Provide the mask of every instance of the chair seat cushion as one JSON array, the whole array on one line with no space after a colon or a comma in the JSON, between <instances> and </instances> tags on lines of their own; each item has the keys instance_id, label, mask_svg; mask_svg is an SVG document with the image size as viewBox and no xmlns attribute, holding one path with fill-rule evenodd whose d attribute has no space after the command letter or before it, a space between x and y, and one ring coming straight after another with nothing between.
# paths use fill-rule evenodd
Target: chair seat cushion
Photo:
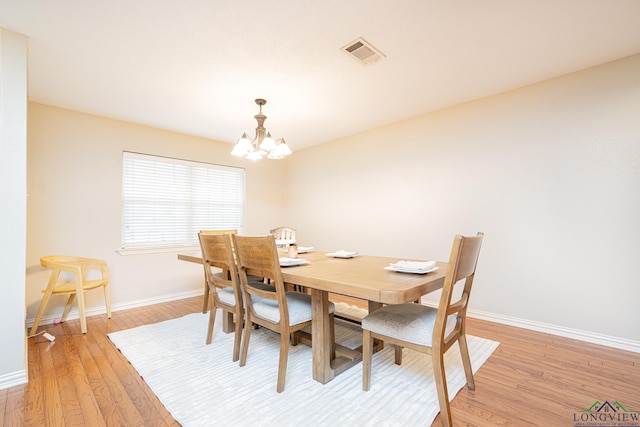
<instances>
[{"instance_id":1,"label":"chair seat cushion","mask_svg":"<svg viewBox=\"0 0 640 427\"><path fill-rule=\"evenodd\" d=\"M228 287L220 289L217 289L217 295L219 300L224 303L231 306L235 307L236 303L236 300L233 289L234 288Z\"/></svg>"},{"instance_id":2,"label":"chair seat cushion","mask_svg":"<svg viewBox=\"0 0 640 427\"><path fill-rule=\"evenodd\" d=\"M403 304L389 305L372 312L362 320L362 328L372 332L420 345L431 346L434 327L437 313L437 309L419 304L411 303ZM456 323L456 314L448 316L445 336L449 334L454 328Z\"/></svg>"},{"instance_id":3,"label":"chair seat cushion","mask_svg":"<svg viewBox=\"0 0 640 427\"><path fill-rule=\"evenodd\" d=\"M312 320L311 296L300 292L286 292L286 296L289 315L290 326ZM258 298L253 303L253 308L258 316L275 323L280 322L280 313L277 300ZM334 313L335 309L334 304L330 302L330 313Z\"/></svg>"},{"instance_id":4,"label":"chair seat cushion","mask_svg":"<svg viewBox=\"0 0 640 427\"><path fill-rule=\"evenodd\" d=\"M235 308L236 304L236 300L232 287L226 287L221 289L219 287L217 290L217 295L219 300L224 303ZM254 286L267 291L275 292L275 288L271 285L260 282L253 283ZM251 295L252 301L256 301L258 298Z\"/></svg>"}]
</instances>

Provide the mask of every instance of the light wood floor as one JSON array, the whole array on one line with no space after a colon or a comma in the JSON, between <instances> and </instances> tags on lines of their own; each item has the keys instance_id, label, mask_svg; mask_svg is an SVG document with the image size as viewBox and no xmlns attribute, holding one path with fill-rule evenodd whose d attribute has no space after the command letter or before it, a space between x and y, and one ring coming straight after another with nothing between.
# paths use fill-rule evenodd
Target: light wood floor
<instances>
[{"instance_id":1,"label":"light wood floor","mask_svg":"<svg viewBox=\"0 0 640 427\"><path fill-rule=\"evenodd\" d=\"M640 412L640 354L617 350L573 340L478 320L469 319L469 333L501 342L500 346L475 375L476 391L462 389L451 403L454 424L469 426L575 426L574 413L587 409L596 401L620 402L626 409ZM29 383L0 391L0 426L166 426L179 425L165 409L142 379L108 339L107 333L178 317L201 310L202 298L192 298L183 300L113 313L113 319L107 320L105 316L88 317L88 333L82 336L78 320L58 325L45 325L41 327L57 337L53 346L42 335L28 340ZM439 415L432 425L440 426Z\"/></svg>"}]
</instances>

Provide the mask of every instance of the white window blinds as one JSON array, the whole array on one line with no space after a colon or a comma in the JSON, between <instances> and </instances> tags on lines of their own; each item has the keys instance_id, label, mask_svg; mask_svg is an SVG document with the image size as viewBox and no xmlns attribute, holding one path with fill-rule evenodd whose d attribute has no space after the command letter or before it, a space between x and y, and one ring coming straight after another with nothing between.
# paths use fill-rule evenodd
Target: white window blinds
<instances>
[{"instance_id":1,"label":"white window blinds","mask_svg":"<svg viewBox=\"0 0 640 427\"><path fill-rule=\"evenodd\" d=\"M245 195L245 174L243 169L127 152L123 152L122 211L122 249L155 249L198 245L197 233L204 229L237 229L242 232L244 225Z\"/></svg>"}]
</instances>

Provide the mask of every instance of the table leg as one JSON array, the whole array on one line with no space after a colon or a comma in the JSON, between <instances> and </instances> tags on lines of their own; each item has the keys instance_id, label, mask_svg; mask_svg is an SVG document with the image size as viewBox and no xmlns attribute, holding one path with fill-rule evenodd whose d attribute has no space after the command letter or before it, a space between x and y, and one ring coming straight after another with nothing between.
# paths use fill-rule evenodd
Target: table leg
<instances>
[{"instance_id":1,"label":"table leg","mask_svg":"<svg viewBox=\"0 0 640 427\"><path fill-rule=\"evenodd\" d=\"M377 302L373 301L368 301L368 313L371 313L376 310L382 307L382 303Z\"/></svg>"},{"instance_id":2,"label":"table leg","mask_svg":"<svg viewBox=\"0 0 640 427\"><path fill-rule=\"evenodd\" d=\"M230 333L235 332L235 329L234 314L223 310L223 326L222 328L224 333ZM238 321L242 322L242 319L238 319Z\"/></svg>"},{"instance_id":3,"label":"table leg","mask_svg":"<svg viewBox=\"0 0 640 427\"><path fill-rule=\"evenodd\" d=\"M312 303L312 367L314 380L324 384L328 382L334 378L334 372L331 366L331 342L329 306L328 292L315 289L311 289Z\"/></svg>"}]
</instances>

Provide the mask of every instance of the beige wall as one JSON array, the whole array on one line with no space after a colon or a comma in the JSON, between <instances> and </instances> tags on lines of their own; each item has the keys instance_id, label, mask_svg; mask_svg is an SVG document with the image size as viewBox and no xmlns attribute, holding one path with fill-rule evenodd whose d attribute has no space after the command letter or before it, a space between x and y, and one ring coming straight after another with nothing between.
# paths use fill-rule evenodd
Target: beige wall
<instances>
[{"instance_id":1,"label":"beige wall","mask_svg":"<svg viewBox=\"0 0 640 427\"><path fill-rule=\"evenodd\" d=\"M125 307L202 292L202 269L195 265L178 261L175 252L124 256L116 253L121 241L121 158L123 150L243 167L246 171L247 207L246 232L254 234L265 233L274 225L280 225L284 217L285 163L251 162L234 158L229 155L232 145L33 103L29 103L28 142L27 277L26 294L28 319L33 319L40 303L42 290L49 274L39 267L39 257L50 254L80 255L105 259L109 263L112 282L112 299L115 307ZM45 322L61 315L65 297L58 297L50 303L45 316ZM98 311L104 307L102 292L88 293L88 307Z\"/></svg>"},{"instance_id":2,"label":"beige wall","mask_svg":"<svg viewBox=\"0 0 640 427\"><path fill-rule=\"evenodd\" d=\"M582 331L630 340L640 349L640 289L637 272L640 236L640 54L616 62L345 138L295 153L290 166L288 224L297 227L303 244L329 250L344 249L403 258L447 260L454 234L486 232L471 307L487 317L535 328L550 326L560 333L566 327L575 335Z\"/></svg>"}]
</instances>

